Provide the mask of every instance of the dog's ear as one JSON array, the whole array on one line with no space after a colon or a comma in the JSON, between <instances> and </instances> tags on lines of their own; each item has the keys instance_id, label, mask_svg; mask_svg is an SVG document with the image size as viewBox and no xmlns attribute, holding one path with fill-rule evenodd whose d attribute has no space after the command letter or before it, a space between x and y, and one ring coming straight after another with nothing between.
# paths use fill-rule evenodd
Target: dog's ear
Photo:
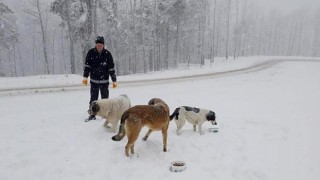
<instances>
[{"instance_id":1,"label":"dog's ear","mask_svg":"<svg viewBox=\"0 0 320 180\"><path fill-rule=\"evenodd\" d=\"M206 116L207 120L210 121L215 121L216 117L214 112L213 111L209 111L209 112Z\"/></svg>"},{"instance_id":2,"label":"dog's ear","mask_svg":"<svg viewBox=\"0 0 320 180\"><path fill-rule=\"evenodd\" d=\"M99 104L95 101L93 101L92 104L92 108L91 109L93 113L97 113L100 109L100 108Z\"/></svg>"},{"instance_id":3,"label":"dog's ear","mask_svg":"<svg viewBox=\"0 0 320 180\"><path fill-rule=\"evenodd\" d=\"M148 105L154 105L155 104L154 100L156 99L152 98L148 103Z\"/></svg>"}]
</instances>

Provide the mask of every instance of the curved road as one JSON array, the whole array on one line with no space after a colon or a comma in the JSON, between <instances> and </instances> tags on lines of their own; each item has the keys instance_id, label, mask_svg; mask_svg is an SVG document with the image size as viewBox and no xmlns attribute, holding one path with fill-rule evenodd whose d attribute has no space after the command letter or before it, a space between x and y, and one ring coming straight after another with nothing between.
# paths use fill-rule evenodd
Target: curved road
<instances>
[{"instance_id":1,"label":"curved road","mask_svg":"<svg viewBox=\"0 0 320 180\"><path fill-rule=\"evenodd\" d=\"M164 78L145 80L123 81L118 82L120 86L134 86L144 84L148 84L163 83L180 81L187 80L193 80L199 78L203 79L220 77L254 72L263 70L271 67L277 64L285 62L320 62L319 60L293 60L287 59L289 60L280 60L274 59L272 60L264 61L248 67L237 69L220 72L215 72L202 74L185 76L177 77ZM6 95L23 94L27 93L50 92L61 91L80 90L89 88L88 86L78 85L72 85L70 86L53 86L29 88L6 89L0 90L0 95Z\"/></svg>"}]
</instances>

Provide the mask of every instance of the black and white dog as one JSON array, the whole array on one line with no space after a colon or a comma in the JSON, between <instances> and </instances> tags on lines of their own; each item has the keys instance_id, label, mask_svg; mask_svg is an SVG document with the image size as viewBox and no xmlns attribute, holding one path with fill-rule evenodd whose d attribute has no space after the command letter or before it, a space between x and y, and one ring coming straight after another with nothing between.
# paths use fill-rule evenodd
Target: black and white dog
<instances>
[{"instance_id":1,"label":"black and white dog","mask_svg":"<svg viewBox=\"0 0 320 180\"><path fill-rule=\"evenodd\" d=\"M170 119L171 121L174 117L175 118L175 122L177 126L177 132L176 130L177 135L180 135L180 131L181 129L184 125L187 119L193 126L194 131L196 131L196 127L198 124L198 130L200 134L201 135L205 134L202 131L202 124L206 121L210 121L213 125L217 125L215 113L213 111L209 110L192 107L186 106L181 106L177 108L176 108L172 115L170 115Z\"/></svg>"}]
</instances>

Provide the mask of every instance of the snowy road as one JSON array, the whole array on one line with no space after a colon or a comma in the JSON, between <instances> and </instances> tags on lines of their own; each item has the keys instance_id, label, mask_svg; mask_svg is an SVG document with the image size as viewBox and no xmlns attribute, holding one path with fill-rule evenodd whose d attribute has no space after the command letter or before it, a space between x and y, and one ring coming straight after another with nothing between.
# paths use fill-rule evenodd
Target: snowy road
<instances>
[{"instance_id":1,"label":"snowy road","mask_svg":"<svg viewBox=\"0 0 320 180\"><path fill-rule=\"evenodd\" d=\"M103 121L99 119L87 123L83 122L88 105L89 94L87 90L8 96L0 97L0 112L1 116L0 137L0 180L73 179L118 179L221 179L225 180L236 179L260 179L281 180L285 179L298 180L302 179L315 180L320 177L319 169L320 165L320 144L318 138L320 134L320 111L320 63L310 62L288 62L276 63L242 72L233 72L232 76L223 75L218 78L207 76L199 78L179 80L172 80L161 83L143 83L132 86L126 86L110 91L112 97L125 93L131 98L133 104L146 104L150 98L159 97L166 101L173 111L176 106L185 105L200 107L214 110L217 115L217 121L222 127L219 133L214 134L207 131L211 124L204 124L205 134L201 136L193 132L190 124L185 125L180 136L175 135L175 125L172 121L169 128L168 147L170 151L165 154L162 150L161 132L156 132L151 135L147 142L138 140L135 147L140 158L134 159L129 159L124 156L124 147L127 139L116 143L111 140L112 133L107 132L102 126ZM169 163L174 160L183 160L187 162L187 170L181 173L173 173L169 171ZM139 136L146 132L146 128Z\"/></svg>"},{"instance_id":2,"label":"snowy road","mask_svg":"<svg viewBox=\"0 0 320 180\"><path fill-rule=\"evenodd\" d=\"M222 77L227 76L253 72L263 70L271 67L277 64L285 62L316 62L320 63L320 60L300 59L266 59L268 60L258 61L248 66L236 68L233 68L229 70L225 70L216 72L209 72L199 73L188 75L186 74L181 76L165 77L148 78L144 79L132 80L120 80L119 84L120 87L125 86L138 86L148 84L156 84L163 83L180 81L185 80L191 80L197 78L207 79L210 78ZM51 85L38 85L34 87L19 87L11 88L13 87L5 88L0 88L0 95L11 95L31 93L47 92L68 91L89 89L81 84L71 84L57 85L55 82Z\"/></svg>"}]
</instances>

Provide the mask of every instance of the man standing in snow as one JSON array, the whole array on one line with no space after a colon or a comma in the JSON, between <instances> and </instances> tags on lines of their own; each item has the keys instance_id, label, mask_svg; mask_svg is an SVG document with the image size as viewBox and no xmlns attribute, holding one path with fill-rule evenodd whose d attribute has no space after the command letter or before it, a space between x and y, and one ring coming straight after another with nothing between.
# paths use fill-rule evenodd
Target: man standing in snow
<instances>
[{"instance_id":1,"label":"man standing in snow","mask_svg":"<svg viewBox=\"0 0 320 180\"><path fill-rule=\"evenodd\" d=\"M90 49L87 54L84 67L83 82L84 85L88 85L88 78L90 75L90 86L91 84L90 94L91 96L89 104L94 101L98 99L99 93L99 89L100 91L102 99L107 99L109 96L109 88L108 90L109 82L109 74L113 82L111 87L115 88L117 87L116 76L114 65L113 58L110 52L104 48L104 40L103 36L98 36L95 41L96 45L95 48ZM87 121L96 119L94 115L90 115Z\"/></svg>"}]
</instances>

